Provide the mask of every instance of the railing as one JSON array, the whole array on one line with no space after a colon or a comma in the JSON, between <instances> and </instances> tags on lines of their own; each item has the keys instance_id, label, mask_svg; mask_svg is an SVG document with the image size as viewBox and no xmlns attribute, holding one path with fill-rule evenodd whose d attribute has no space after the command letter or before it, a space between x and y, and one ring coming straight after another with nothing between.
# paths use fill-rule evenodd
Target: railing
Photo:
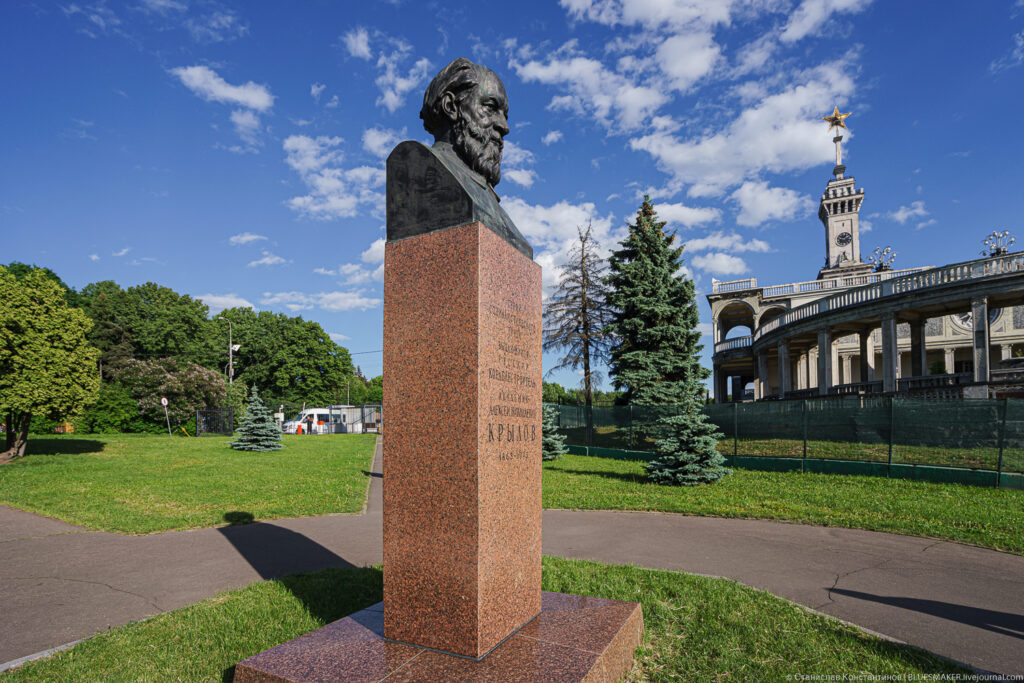
<instances>
[{"instance_id":1,"label":"railing","mask_svg":"<svg viewBox=\"0 0 1024 683\"><path fill-rule=\"evenodd\" d=\"M999 369L994 369L990 370L990 380L993 382L1017 382L1024 381L1024 368L1003 368Z\"/></svg>"},{"instance_id":2,"label":"railing","mask_svg":"<svg viewBox=\"0 0 1024 683\"><path fill-rule=\"evenodd\" d=\"M867 382L858 382L835 385L830 388L830 395L854 395L882 393L883 387L882 381L869 381Z\"/></svg>"},{"instance_id":3,"label":"railing","mask_svg":"<svg viewBox=\"0 0 1024 683\"><path fill-rule=\"evenodd\" d=\"M729 339L716 343L714 347L714 352L715 354L734 349L750 347L753 339L752 335L745 336Z\"/></svg>"},{"instance_id":4,"label":"railing","mask_svg":"<svg viewBox=\"0 0 1024 683\"><path fill-rule=\"evenodd\" d=\"M884 271L880 272L834 279L809 281L763 287L762 297L765 298L832 289L845 289L853 287L858 287L929 269L931 267L919 267L907 269Z\"/></svg>"},{"instance_id":5,"label":"railing","mask_svg":"<svg viewBox=\"0 0 1024 683\"><path fill-rule=\"evenodd\" d=\"M785 393L785 399L796 399L811 398L819 396L820 393L817 387L812 388L792 390Z\"/></svg>"},{"instance_id":6,"label":"railing","mask_svg":"<svg viewBox=\"0 0 1024 683\"><path fill-rule=\"evenodd\" d=\"M750 289L754 289L758 286L756 278L748 278L743 280L729 281L725 282L713 281L713 293L723 293L735 291L740 291Z\"/></svg>"},{"instance_id":7,"label":"railing","mask_svg":"<svg viewBox=\"0 0 1024 683\"><path fill-rule=\"evenodd\" d=\"M818 315L853 305L899 295L929 287L978 279L1007 273L1024 271L1024 251L1010 254L935 268L880 281L816 300L782 314L758 328L753 335L754 342L781 327Z\"/></svg>"},{"instance_id":8,"label":"railing","mask_svg":"<svg viewBox=\"0 0 1024 683\"><path fill-rule=\"evenodd\" d=\"M902 392L909 391L951 387L971 383L973 377L972 373L957 373L953 374L948 374L921 376L915 376L898 379L898 391Z\"/></svg>"}]
</instances>

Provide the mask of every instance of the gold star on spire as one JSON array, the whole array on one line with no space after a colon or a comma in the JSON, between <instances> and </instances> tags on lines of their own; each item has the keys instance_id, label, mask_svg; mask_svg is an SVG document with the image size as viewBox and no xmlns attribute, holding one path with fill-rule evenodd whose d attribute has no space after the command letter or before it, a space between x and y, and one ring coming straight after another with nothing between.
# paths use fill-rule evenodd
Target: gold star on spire
<instances>
[{"instance_id":1,"label":"gold star on spire","mask_svg":"<svg viewBox=\"0 0 1024 683\"><path fill-rule=\"evenodd\" d=\"M828 131L830 132L833 128L846 128L845 119L850 116L852 112L843 114L840 113L837 106L835 106L833 114L825 117L821 117L822 119L830 124Z\"/></svg>"}]
</instances>

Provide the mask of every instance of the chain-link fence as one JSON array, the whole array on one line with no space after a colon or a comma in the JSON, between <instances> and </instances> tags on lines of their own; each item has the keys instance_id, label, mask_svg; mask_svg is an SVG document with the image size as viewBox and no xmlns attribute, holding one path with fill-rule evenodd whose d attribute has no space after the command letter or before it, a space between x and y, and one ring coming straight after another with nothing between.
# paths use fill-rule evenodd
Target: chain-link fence
<instances>
[{"instance_id":1,"label":"chain-link fence","mask_svg":"<svg viewBox=\"0 0 1024 683\"><path fill-rule=\"evenodd\" d=\"M214 409L200 410L196 411L196 435L212 434L232 436L234 429L234 411L232 407L221 409Z\"/></svg>"},{"instance_id":2,"label":"chain-link fence","mask_svg":"<svg viewBox=\"0 0 1024 683\"><path fill-rule=\"evenodd\" d=\"M876 398L846 397L841 398L706 405L705 413L723 434L718 450L725 455L743 457L824 459L884 463L888 465L921 465L986 470L1011 473L1024 473L1024 399L934 400L882 397ZM571 445L630 450L653 451L657 418L679 412L674 406L651 407L631 406L593 407L592 429L587 430L587 406L559 406L561 428Z\"/></svg>"}]
</instances>

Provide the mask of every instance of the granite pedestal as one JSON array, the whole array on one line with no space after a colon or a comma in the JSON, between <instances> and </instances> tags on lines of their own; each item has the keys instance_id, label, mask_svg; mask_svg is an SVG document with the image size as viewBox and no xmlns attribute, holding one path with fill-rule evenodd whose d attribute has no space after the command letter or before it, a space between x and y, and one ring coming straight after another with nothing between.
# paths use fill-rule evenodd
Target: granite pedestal
<instances>
[{"instance_id":1,"label":"granite pedestal","mask_svg":"<svg viewBox=\"0 0 1024 683\"><path fill-rule=\"evenodd\" d=\"M549 683L574 681L615 682L631 668L634 650L639 646L643 623L639 604L546 592L542 594L543 611L481 660L450 655L385 639L382 634L384 621L383 602L236 664L235 683L306 683L392 681L534 681Z\"/></svg>"}]
</instances>

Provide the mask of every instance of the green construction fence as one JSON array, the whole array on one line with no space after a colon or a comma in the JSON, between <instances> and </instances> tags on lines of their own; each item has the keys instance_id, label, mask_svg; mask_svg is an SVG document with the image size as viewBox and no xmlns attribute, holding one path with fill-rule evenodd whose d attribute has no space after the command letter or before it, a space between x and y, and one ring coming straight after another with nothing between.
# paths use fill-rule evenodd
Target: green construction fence
<instances>
[{"instance_id":1,"label":"green construction fence","mask_svg":"<svg viewBox=\"0 0 1024 683\"><path fill-rule=\"evenodd\" d=\"M1024 489L1024 400L1010 399L925 400L890 397L846 397L788 401L712 404L703 407L708 418L723 433L718 447L731 466L749 469L857 474ZM673 406L558 406L560 426L573 453L583 449L591 455L638 458L655 450L658 418L680 412Z\"/></svg>"}]
</instances>

